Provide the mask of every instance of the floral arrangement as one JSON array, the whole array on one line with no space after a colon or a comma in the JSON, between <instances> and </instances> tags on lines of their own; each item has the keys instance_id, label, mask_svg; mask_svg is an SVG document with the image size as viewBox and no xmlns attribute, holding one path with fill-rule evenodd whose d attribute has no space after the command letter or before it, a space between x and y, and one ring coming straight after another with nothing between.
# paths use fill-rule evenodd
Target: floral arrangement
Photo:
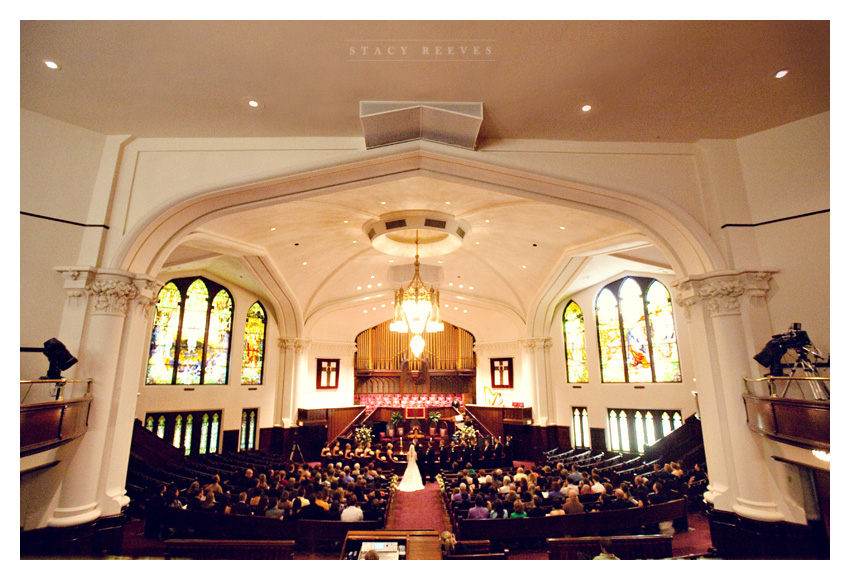
<instances>
[{"instance_id":1,"label":"floral arrangement","mask_svg":"<svg viewBox=\"0 0 850 580\"><path fill-rule=\"evenodd\" d=\"M441 419L441 413L437 411L432 411L428 413L428 423L432 423L437 424Z\"/></svg>"},{"instance_id":2,"label":"floral arrangement","mask_svg":"<svg viewBox=\"0 0 850 580\"><path fill-rule=\"evenodd\" d=\"M477 432L473 425L461 424L457 426L457 440L469 444L475 444L477 441Z\"/></svg>"},{"instance_id":3,"label":"floral arrangement","mask_svg":"<svg viewBox=\"0 0 850 580\"><path fill-rule=\"evenodd\" d=\"M370 426L366 425L359 426L355 430L354 438L357 443L365 448L367 442L368 443L372 441L372 430Z\"/></svg>"}]
</instances>

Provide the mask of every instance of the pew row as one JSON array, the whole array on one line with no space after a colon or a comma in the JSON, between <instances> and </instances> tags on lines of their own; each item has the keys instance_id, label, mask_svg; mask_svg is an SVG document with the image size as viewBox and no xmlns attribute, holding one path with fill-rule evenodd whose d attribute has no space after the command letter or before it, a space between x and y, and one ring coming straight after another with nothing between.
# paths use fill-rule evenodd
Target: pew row
<instances>
[{"instance_id":1,"label":"pew row","mask_svg":"<svg viewBox=\"0 0 850 580\"><path fill-rule=\"evenodd\" d=\"M671 558L673 556L672 537L664 535L653 535L619 536L602 536L571 538L551 538L547 540L549 560L582 560L591 559L601 552L600 542L604 537L612 542L611 552L621 560L643 560Z\"/></svg>"},{"instance_id":2,"label":"pew row","mask_svg":"<svg viewBox=\"0 0 850 580\"><path fill-rule=\"evenodd\" d=\"M171 538L180 539L253 540L290 540L295 542L298 548L309 549L336 547L344 542L346 535L349 531L368 531L382 529L383 520L367 520L356 522L346 522L335 520L282 520L257 516L221 514L170 508L165 510L164 525L170 530Z\"/></svg>"},{"instance_id":3,"label":"pew row","mask_svg":"<svg viewBox=\"0 0 850 580\"><path fill-rule=\"evenodd\" d=\"M166 539L165 544L165 559L210 560L292 560L295 547L295 542L291 540L217 540L195 539Z\"/></svg>"},{"instance_id":4,"label":"pew row","mask_svg":"<svg viewBox=\"0 0 850 580\"><path fill-rule=\"evenodd\" d=\"M603 535L632 535L641 534L645 527L657 532L656 526L662 522L675 521L677 529L687 529L687 499L678 499L673 501L644 507L555 516L497 519L465 519L458 517L455 522L455 535L460 540L479 540L488 539L493 543L524 541L544 541L550 538L577 537Z\"/></svg>"}]
</instances>

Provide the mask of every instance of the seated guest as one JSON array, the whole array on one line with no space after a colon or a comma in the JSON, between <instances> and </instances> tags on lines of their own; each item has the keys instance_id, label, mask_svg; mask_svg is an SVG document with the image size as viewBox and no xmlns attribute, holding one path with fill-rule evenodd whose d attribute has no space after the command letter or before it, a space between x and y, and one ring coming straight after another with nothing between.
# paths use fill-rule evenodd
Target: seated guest
<instances>
[{"instance_id":1,"label":"seated guest","mask_svg":"<svg viewBox=\"0 0 850 580\"><path fill-rule=\"evenodd\" d=\"M524 503L518 499L513 503L513 510L509 516L511 518L523 518L527 516Z\"/></svg>"},{"instance_id":2,"label":"seated guest","mask_svg":"<svg viewBox=\"0 0 850 580\"><path fill-rule=\"evenodd\" d=\"M508 518L509 514L502 501L497 499L492 505L490 512L489 519L503 519Z\"/></svg>"},{"instance_id":3,"label":"seated guest","mask_svg":"<svg viewBox=\"0 0 850 580\"><path fill-rule=\"evenodd\" d=\"M465 501L469 500L469 495L467 492L467 485L464 483L460 483L459 487L455 488L455 492L452 497L452 501Z\"/></svg>"},{"instance_id":4,"label":"seated guest","mask_svg":"<svg viewBox=\"0 0 850 580\"><path fill-rule=\"evenodd\" d=\"M579 494L575 490L571 490L568 495L568 499L563 505L562 509L568 514L583 513L584 511L584 505L580 502L579 498Z\"/></svg>"},{"instance_id":5,"label":"seated guest","mask_svg":"<svg viewBox=\"0 0 850 580\"><path fill-rule=\"evenodd\" d=\"M237 501L228 506L226 513L237 515L252 515L252 509L247 503L247 492L240 492L238 495Z\"/></svg>"},{"instance_id":6,"label":"seated guest","mask_svg":"<svg viewBox=\"0 0 850 580\"><path fill-rule=\"evenodd\" d=\"M458 543L453 533L449 531L443 531L440 536L441 546L441 551L444 557L446 556L466 554L467 552L463 545Z\"/></svg>"},{"instance_id":7,"label":"seated guest","mask_svg":"<svg viewBox=\"0 0 850 580\"><path fill-rule=\"evenodd\" d=\"M527 517L541 517L546 515L546 511L541 507L542 499L537 495L532 496L531 506L526 511Z\"/></svg>"},{"instance_id":8,"label":"seated guest","mask_svg":"<svg viewBox=\"0 0 850 580\"><path fill-rule=\"evenodd\" d=\"M288 515L285 519L290 520L296 520L300 519L302 507L300 498L296 497L292 502L292 507Z\"/></svg>"},{"instance_id":9,"label":"seated guest","mask_svg":"<svg viewBox=\"0 0 850 580\"><path fill-rule=\"evenodd\" d=\"M275 505L269 508L265 513L265 517L273 518L278 519L283 519L285 514L285 510L284 509L285 505L285 501L278 501Z\"/></svg>"},{"instance_id":10,"label":"seated guest","mask_svg":"<svg viewBox=\"0 0 850 580\"><path fill-rule=\"evenodd\" d=\"M488 519L490 515L490 510L486 507L486 503L483 496L479 494L475 496L475 506L468 510L467 519Z\"/></svg>"},{"instance_id":11,"label":"seated guest","mask_svg":"<svg viewBox=\"0 0 850 580\"><path fill-rule=\"evenodd\" d=\"M384 516L384 511L381 507L379 500L376 498L374 498L366 504L367 508L363 512L363 519L373 521L382 520Z\"/></svg>"},{"instance_id":12,"label":"seated guest","mask_svg":"<svg viewBox=\"0 0 850 580\"><path fill-rule=\"evenodd\" d=\"M559 497L552 500L552 508L547 515L548 516L562 515L566 515L566 513L562 508L562 501Z\"/></svg>"},{"instance_id":13,"label":"seated guest","mask_svg":"<svg viewBox=\"0 0 850 580\"><path fill-rule=\"evenodd\" d=\"M340 517L341 521L346 521L350 522L357 521L361 521L365 518L362 510L359 506L355 496L351 495L347 501L347 507L341 512Z\"/></svg>"},{"instance_id":14,"label":"seated guest","mask_svg":"<svg viewBox=\"0 0 850 580\"><path fill-rule=\"evenodd\" d=\"M664 484L658 479L653 485L654 492L648 496L648 502L652 505L663 503L670 501L671 499L665 488Z\"/></svg>"},{"instance_id":15,"label":"seated guest","mask_svg":"<svg viewBox=\"0 0 850 580\"><path fill-rule=\"evenodd\" d=\"M613 498L603 502L602 509L608 510L617 509L625 509L637 506L626 497L626 493L620 488L616 488L614 491Z\"/></svg>"},{"instance_id":16,"label":"seated guest","mask_svg":"<svg viewBox=\"0 0 850 580\"><path fill-rule=\"evenodd\" d=\"M302 507L299 513L299 519L316 520L321 520L326 519L326 512L324 508L315 503L316 498L315 494L311 494L308 498L309 502L306 506Z\"/></svg>"}]
</instances>

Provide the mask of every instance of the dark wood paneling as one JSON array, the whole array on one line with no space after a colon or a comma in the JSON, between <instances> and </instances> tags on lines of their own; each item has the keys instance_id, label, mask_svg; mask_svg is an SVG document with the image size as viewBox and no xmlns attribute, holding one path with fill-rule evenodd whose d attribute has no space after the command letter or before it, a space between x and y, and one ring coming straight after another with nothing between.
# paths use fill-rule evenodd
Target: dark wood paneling
<instances>
[{"instance_id":1,"label":"dark wood paneling","mask_svg":"<svg viewBox=\"0 0 850 580\"><path fill-rule=\"evenodd\" d=\"M796 399L787 399L772 397L761 397L745 394L743 397L746 410L748 427L752 430L774 440L809 449L822 449L829 450L830 442L830 405L828 401L808 401Z\"/></svg>"},{"instance_id":2,"label":"dark wood paneling","mask_svg":"<svg viewBox=\"0 0 850 580\"><path fill-rule=\"evenodd\" d=\"M829 539L821 522L812 522L808 525L793 524L788 522L766 522L744 518L734 513L717 510L709 512L709 521L712 544L722 559L780 559L784 560L799 559L829 559Z\"/></svg>"}]
</instances>

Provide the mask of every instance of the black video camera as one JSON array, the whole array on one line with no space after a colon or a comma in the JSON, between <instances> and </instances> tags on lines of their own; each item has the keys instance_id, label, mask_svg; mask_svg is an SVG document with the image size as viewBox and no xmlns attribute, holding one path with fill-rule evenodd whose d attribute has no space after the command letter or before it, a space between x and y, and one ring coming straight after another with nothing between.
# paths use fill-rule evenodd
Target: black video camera
<instances>
[{"instance_id":1,"label":"black video camera","mask_svg":"<svg viewBox=\"0 0 850 580\"><path fill-rule=\"evenodd\" d=\"M758 354L753 357L760 365L770 369L769 375L774 376L783 376L781 359L789 349L797 350L801 357L805 357L805 349L813 346L808 336L807 332L801 330L801 323L794 323L786 333L773 335L771 339Z\"/></svg>"}]
</instances>

